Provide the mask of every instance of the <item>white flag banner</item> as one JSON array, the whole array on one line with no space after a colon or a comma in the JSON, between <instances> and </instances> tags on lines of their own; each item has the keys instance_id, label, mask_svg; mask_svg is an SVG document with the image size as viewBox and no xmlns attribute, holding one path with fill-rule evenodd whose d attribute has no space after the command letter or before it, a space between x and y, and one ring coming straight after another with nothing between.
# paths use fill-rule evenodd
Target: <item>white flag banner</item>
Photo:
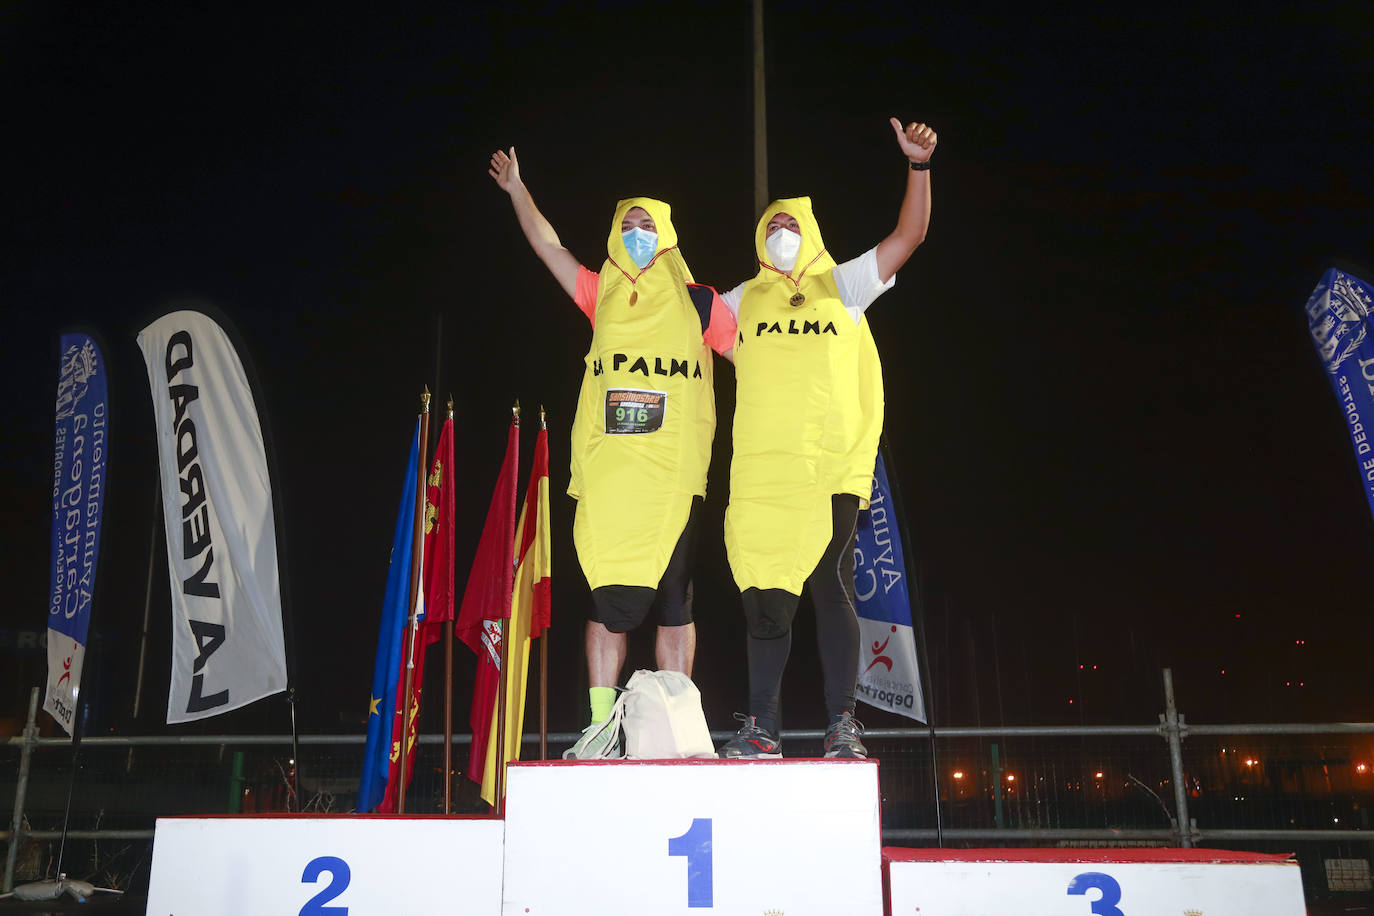
<instances>
[{"instance_id":1,"label":"white flag banner","mask_svg":"<svg viewBox=\"0 0 1374 916\"><path fill-rule=\"evenodd\" d=\"M167 718L169 724L193 721L224 713L285 689L287 684L273 501L258 414L243 366L225 332L215 321L197 311L174 311L147 326L137 337L148 371L156 421L172 604L172 666Z\"/></svg>"}]
</instances>

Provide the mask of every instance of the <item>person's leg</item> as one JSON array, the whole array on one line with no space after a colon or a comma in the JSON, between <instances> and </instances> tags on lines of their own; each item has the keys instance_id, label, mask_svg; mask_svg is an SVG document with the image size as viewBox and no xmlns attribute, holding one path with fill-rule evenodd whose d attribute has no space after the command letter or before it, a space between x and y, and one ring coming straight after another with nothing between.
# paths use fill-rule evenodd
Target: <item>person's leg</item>
<instances>
[{"instance_id":1,"label":"person's leg","mask_svg":"<svg viewBox=\"0 0 1374 916\"><path fill-rule=\"evenodd\" d=\"M815 608L818 645L822 668L827 712L832 719L846 712L852 714L855 708L855 688L858 672L860 641L853 580L854 560L853 550L858 512L858 498L849 494L832 495L832 539L807 584Z\"/></svg>"},{"instance_id":2,"label":"person's leg","mask_svg":"<svg viewBox=\"0 0 1374 916\"><path fill-rule=\"evenodd\" d=\"M774 758L782 756L779 734L781 681L791 646L791 624L800 597L779 589L748 588L741 595L748 631L747 650L749 669L749 715L735 714L743 723L736 734L717 751L721 757Z\"/></svg>"},{"instance_id":3,"label":"person's leg","mask_svg":"<svg viewBox=\"0 0 1374 916\"><path fill-rule=\"evenodd\" d=\"M832 495L832 540L807 583L816 613L817 635L829 724L825 742L825 756L863 757L867 754L859 739L861 728L854 719L855 705L855 690L858 673L860 641L853 576L853 552L858 510L858 498L848 494Z\"/></svg>"},{"instance_id":4,"label":"person's leg","mask_svg":"<svg viewBox=\"0 0 1374 916\"><path fill-rule=\"evenodd\" d=\"M780 635L764 638L749 634L747 645L747 653L749 672L749 711L760 727L775 735L779 733L781 684L792 642L791 628ZM781 592L791 598L794 607L800 597ZM755 588L747 591L759 593ZM770 592L778 592L782 590L766 590Z\"/></svg>"},{"instance_id":5,"label":"person's leg","mask_svg":"<svg viewBox=\"0 0 1374 916\"><path fill-rule=\"evenodd\" d=\"M655 649L656 664L659 669L678 671L691 677L696 645L696 631L693 619L693 596L692 571L694 567L697 537L697 519L703 500L699 497L693 497L688 518L659 584L653 607L659 624L656 634Z\"/></svg>"},{"instance_id":6,"label":"person's leg","mask_svg":"<svg viewBox=\"0 0 1374 916\"><path fill-rule=\"evenodd\" d=\"M590 620L587 624L585 646L589 675L589 684L593 687L616 687L626 656L627 638L625 632L611 632L604 624Z\"/></svg>"},{"instance_id":7,"label":"person's leg","mask_svg":"<svg viewBox=\"0 0 1374 916\"><path fill-rule=\"evenodd\" d=\"M642 623L648 613L654 597L654 588L612 585L599 587L592 592L593 606L592 619L588 622L584 639L589 681L589 697L593 723L601 722L608 716L615 699L615 691L627 654L627 632Z\"/></svg>"},{"instance_id":8,"label":"person's leg","mask_svg":"<svg viewBox=\"0 0 1374 916\"><path fill-rule=\"evenodd\" d=\"M621 756L619 728L607 727L617 697L615 688L626 657L627 642L626 633L645 618L653 597L654 589L612 585L594 589L592 619L588 621L584 641L589 677L590 724L578 740L563 756L569 759L598 759Z\"/></svg>"},{"instance_id":9,"label":"person's leg","mask_svg":"<svg viewBox=\"0 0 1374 916\"><path fill-rule=\"evenodd\" d=\"M691 678L696 644L696 630L694 621L680 626L661 625L657 628L655 651L656 664L659 670L679 671Z\"/></svg>"}]
</instances>

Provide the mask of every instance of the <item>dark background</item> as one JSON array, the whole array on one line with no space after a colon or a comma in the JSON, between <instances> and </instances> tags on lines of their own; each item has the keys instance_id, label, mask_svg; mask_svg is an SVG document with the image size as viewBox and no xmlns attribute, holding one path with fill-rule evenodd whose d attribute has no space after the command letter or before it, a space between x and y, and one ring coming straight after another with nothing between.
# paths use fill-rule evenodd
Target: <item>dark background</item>
<instances>
[{"instance_id":1,"label":"dark background","mask_svg":"<svg viewBox=\"0 0 1374 916\"><path fill-rule=\"evenodd\" d=\"M919 560L939 722L949 724L1151 722L1162 706L1158 669L1171 665L1190 721L1370 720L1369 516L1342 417L1309 340L1302 305L1330 260L1374 261L1372 17L1365 4L1196 4L1180 12L1070 4L1009 17L917 4L771 4L766 12L770 196L811 195L829 248L842 261L877 243L894 225L906 170L886 118L929 121L938 131L931 235L869 314L884 362L888 434ZM484 173L491 150L515 144L529 189L573 253L596 269L616 199L640 193L671 201L682 248L697 278L726 289L754 272L749 4L519 3L421 12L334 7L259 15L224 5L8 3L0 14L0 82L6 87L0 307L0 718L16 720L46 664L16 630L42 630L48 576L53 403L58 329L79 322L103 334L112 389L112 443L88 688L94 731L149 732L163 727L169 646L166 562L155 510L156 459L147 378L133 338L174 297L203 296L230 316L263 383L263 412L275 440L304 732L362 731L397 494L421 387L456 399L460 590L497 474L511 401L549 407L554 500L553 728L585 724L581 630L589 599L571 545L566 446L589 328L523 242L506 198ZM746 695L742 624L719 533L726 500L734 374L717 363L718 428L697 580L698 676L712 727L726 728ZM804 610L786 688L789 728L824 725L810 616ZM279 697L186 730L286 731L285 703ZM130 717L150 557L152 622L141 716ZM464 730L473 663L459 647L458 728ZM649 633L635 639L631 666L651 665ZM860 707L870 727L905 721ZM520 490L534 444L526 423Z\"/></svg>"}]
</instances>

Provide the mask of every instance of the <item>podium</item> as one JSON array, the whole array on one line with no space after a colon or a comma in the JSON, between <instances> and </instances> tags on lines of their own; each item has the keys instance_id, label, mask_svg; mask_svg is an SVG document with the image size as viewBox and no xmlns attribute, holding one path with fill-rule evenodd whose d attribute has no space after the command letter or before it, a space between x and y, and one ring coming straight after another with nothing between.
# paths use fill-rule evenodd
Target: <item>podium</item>
<instances>
[{"instance_id":1,"label":"podium","mask_svg":"<svg viewBox=\"0 0 1374 916\"><path fill-rule=\"evenodd\" d=\"M1286 856L1183 849L1008 849L948 850L881 848L877 760L560 761L517 763L509 767L506 818L309 815L162 818L156 822L148 914L335 916L440 912L492 916L691 916L717 913L746 916L988 916L1137 916L1245 913L1249 916L1304 916L1299 866Z\"/></svg>"},{"instance_id":2,"label":"podium","mask_svg":"<svg viewBox=\"0 0 1374 916\"><path fill-rule=\"evenodd\" d=\"M1298 864L1285 855L1173 848L924 850L884 848L884 874L891 913L927 916L1051 916L1134 916L1138 914L1183 914L1242 913L1252 916L1302 916L1306 912Z\"/></svg>"},{"instance_id":3,"label":"podium","mask_svg":"<svg viewBox=\"0 0 1374 916\"><path fill-rule=\"evenodd\" d=\"M498 819L389 816L294 815L278 817L246 816L159 818L156 825L147 913L171 916L186 914L287 914L309 916L453 912L455 892L463 902L462 913L500 913L504 823Z\"/></svg>"},{"instance_id":4,"label":"podium","mask_svg":"<svg viewBox=\"0 0 1374 916\"><path fill-rule=\"evenodd\" d=\"M602 916L709 913L882 915L878 765L869 760L686 760L682 761L559 762L512 765L508 774L505 915L583 914Z\"/></svg>"}]
</instances>

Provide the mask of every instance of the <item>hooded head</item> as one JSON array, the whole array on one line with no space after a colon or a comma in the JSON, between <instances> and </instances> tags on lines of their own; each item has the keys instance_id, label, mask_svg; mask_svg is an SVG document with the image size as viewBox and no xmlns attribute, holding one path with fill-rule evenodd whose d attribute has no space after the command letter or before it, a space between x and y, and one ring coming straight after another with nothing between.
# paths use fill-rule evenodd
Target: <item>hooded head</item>
<instances>
[{"instance_id":1,"label":"hooded head","mask_svg":"<svg viewBox=\"0 0 1374 916\"><path fill-rule=\"evenodd\" d=\"M609 233L607 249L611 263L633 281L642 273L649 270L662 258L666 256L681 263L681 256L676 252L677 240L676 232L671 222L671 208L667 203L646 197L632 197L618 202ZM637 266L623 239L624 232L631 228L650 229L657 233L657 246L652 259L642 269Z\"/></svg>"},{"instance_id":2,"label":"hooded head","mask_svg":"<svg viewBox=\"0 0 1374 916\"><path fill-rule=\"evenodd\" d=\"M835 263L826 251L808 196L775 200L765 210L757 226L755 240L756 256L761 269L759 276L787 274L798 284L806 275L817 275L834 267ZM794 220L800 242L795 261L790 271L774 263L768 249L768 238L776 232L788 231ZM770 233L770 225L775 232Z\"/></svg>"},{"instance_id":3,"label":"hooded head","mask_svg":"<svg viewBox=\"0 0 1374 916\"><path fill-rule=\"evenodd\" d=\"M598 298L598 313L606 303L627 304L633 309L639 302L665 303L672 300L692 309L686 286L694 280L677 246L677 234L671 222L671 208L667 203L647 197L634 197L619 201L614 212L607 243L608 258L601 268ZM638 267L626 246L623 234L627 228L644 229L651 225L657 236L655 251L643 268Z\"/></svg>"}]
</instances>

